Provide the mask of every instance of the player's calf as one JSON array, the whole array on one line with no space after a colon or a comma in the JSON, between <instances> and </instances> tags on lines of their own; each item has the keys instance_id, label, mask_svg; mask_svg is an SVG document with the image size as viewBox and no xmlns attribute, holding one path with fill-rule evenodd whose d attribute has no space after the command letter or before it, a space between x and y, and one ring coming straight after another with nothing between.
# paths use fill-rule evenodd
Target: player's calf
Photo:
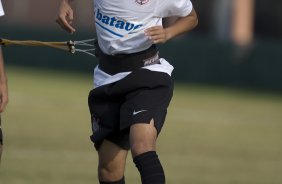
<instances>
[{"instance_id":1,"label":"player's calf","mask_svg":"<svg viewBox=\"0 0 282 184\"><path fill-rule=\"evenodd\" d=\"M151 151L144 153L135 157L134 158L133 160L140 173L142 182L142 184L165 184L165 174L162 166L158 157L158 156L155 151Z\"/></svg>"},{"instance_id":2,"label":"player's calf","mask_svg":"<svg viewBox=\"0 0 282 184\"><path fill-rule=\"evenodd\" d=\"M156 147L157 131L154 124L154 119L149 124L143 123L136 124L131 127L130 132L130 138L131 150L134 162L139 171L141 176L142 184L165 184L165 176L163 168L159 159L156 153Z\"/></svg>"}]
</instances>

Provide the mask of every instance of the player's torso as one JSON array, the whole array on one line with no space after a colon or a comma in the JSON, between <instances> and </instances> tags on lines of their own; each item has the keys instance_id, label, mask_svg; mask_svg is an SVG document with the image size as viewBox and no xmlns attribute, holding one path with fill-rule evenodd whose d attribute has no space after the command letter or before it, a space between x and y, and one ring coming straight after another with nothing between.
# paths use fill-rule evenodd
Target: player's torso
<instances>
[{"instance_id":1,"label":"player's torso","mask_svg":"<svg viewBox=\"0 0 282 184\"><path fill-rule=\"evenodd\" d=\"M101 48L105 52L109 54L121 53L126 53L135 52L143 50L147 48L151 45L151 41L145 36L144 31L146 28L156 25L161 25L161 18L155 16L154 11L155 10L157 1L155 0L95 0L95 20L97 33Z\"/></svg>"}]
</instances>

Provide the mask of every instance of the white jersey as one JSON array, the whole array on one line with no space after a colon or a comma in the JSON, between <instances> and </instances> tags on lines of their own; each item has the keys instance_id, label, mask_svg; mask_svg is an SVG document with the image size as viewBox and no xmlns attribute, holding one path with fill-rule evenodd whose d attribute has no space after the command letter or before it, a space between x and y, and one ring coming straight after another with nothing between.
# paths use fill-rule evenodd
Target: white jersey
<instances>
[{"instance_id":1,"label":"white jersey","mask_svg":"<svg viewBox=\"0 0 282 184\"><path fill-rule=\"evenodd\" d=\"M94 0L94 6L96 30L99 46L103 52L109 55L112 55L124 53L128 54L142 51L148 49L153 43L145 34L145 30L153 26L162 25L162 18L173 16L183 17L189 15L193 8L192 4L190 0L128 0L124 1L116 0ZM97 67L94 69L94 86L96 87L114 82L120 80L132 72L124 72L116 74L112 76L104 72ZM156 64L143 67L152 71L164 72L170 75L174 68L164 59L160 57L160 64Z\"/></svg>"},{"instance_id":2,"label":"white jersey","mask_svg":"<svg viewBox=\"0 0 282 184\"><path fill-rule=\"evenodd\" d=\"M0 16L3 16L4 15L4 11L2 5L1 0L0 1Z\"/></svg>"},{"instance_id":3,"label":"white jersey","mask_svg":"<svg viewBox=\"0 0 282 184\"><path fill-rule=\"evenodd\" d=\"M152 43L144 33L147 28L158 25L162 25L162 18L172 16L187 16L192 10L192 3L188 0L122 0L124 1L116 0L94 0L95 21L98 40L99 40L99 44L102 51L107 54L112 55L119 53L132 53L144 50L150 47Z\"/></svg>"}]
</instances>

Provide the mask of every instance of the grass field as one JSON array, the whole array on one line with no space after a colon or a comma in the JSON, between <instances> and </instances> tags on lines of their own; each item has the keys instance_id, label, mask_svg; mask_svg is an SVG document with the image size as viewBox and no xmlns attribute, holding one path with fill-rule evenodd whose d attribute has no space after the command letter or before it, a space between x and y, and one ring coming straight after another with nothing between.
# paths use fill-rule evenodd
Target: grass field
<instances>
[{"instance_id":1,"label":"grass field","mask_svg":"<svg viewBox=\"0 0 282 184\"><path fill-rule=\"evenodd\" d=\"M164 128L159 137L158 151L167 175L167 184L282 184L282 96L270 94L203 86L187 85L176 84L176 88ZM0 171L0 184L98 184L96 177L97 157L89 139L90 131L90 121L87 104L88 91L92 88L92 74L77 74L46 71L9 67L7 71L9 79L10 103L2 117L5 136L5 148ZM139 176L129 156L126 174L127 184L140 184Z\"/></svg>"}]
</instances>

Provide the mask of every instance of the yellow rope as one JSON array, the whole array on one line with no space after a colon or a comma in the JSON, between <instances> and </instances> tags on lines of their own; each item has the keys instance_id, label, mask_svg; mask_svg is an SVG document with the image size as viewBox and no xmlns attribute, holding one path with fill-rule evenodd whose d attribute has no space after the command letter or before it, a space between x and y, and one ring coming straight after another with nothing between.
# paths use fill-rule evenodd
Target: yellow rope
<instances>
[{"instance_id":1,"label":"yellow rope","mask_svg":"<svg viewBox=\"0 0 282 184\"><path fill-rule=\"evenodd\" d=\"M32 40L23 40L25 41L18 40L0 39L0 45L15 45L32 46L44 46L51 47L63 50L70 51L70 44L69 46L68 42L48 42Z\"/></svg>"}]
</instances>

